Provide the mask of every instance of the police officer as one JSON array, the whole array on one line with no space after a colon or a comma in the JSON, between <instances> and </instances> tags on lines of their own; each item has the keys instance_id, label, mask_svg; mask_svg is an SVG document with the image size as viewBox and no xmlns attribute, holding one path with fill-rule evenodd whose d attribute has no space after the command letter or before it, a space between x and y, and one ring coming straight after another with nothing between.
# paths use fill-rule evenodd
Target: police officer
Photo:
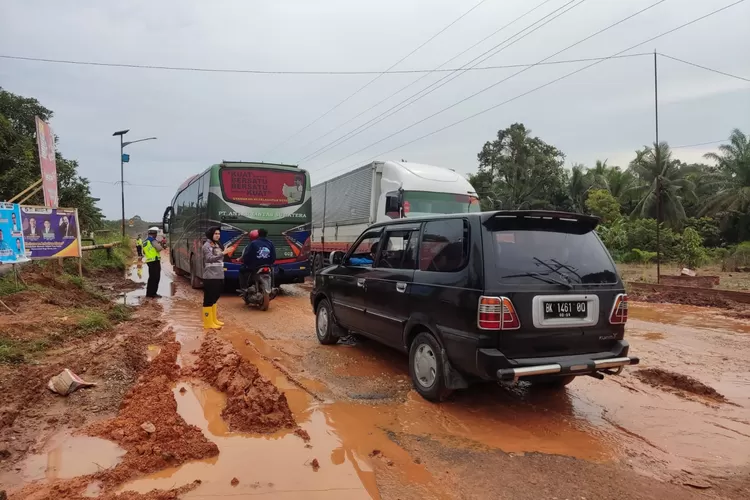
<instances>
[{"instance_id":1,"label":"police officer","mask_svg":"<svg viewBox=\"0 0 750 500\"><path fill-rule=\"evenodd\" d=\"M136 246L137 256L140 258L144 257L143 256L143 249L142 251L143 246L143 242L140 233L137 237L136 242Z\"/></svg>"},{"instance_id":2,"label":"police officer","mask_svg":"<svg viewBox=\"0 0 750 500\"><path fill-rule=\"evenodd\" d=\"M163 248L161 244L157 241L158 228L153 227L148 229L148 237L143 243L143 252L148 268L149 273L146 291L146 297L151 298L160 298L161 296L157 293L160 280L161 269L160 254Z\"/></svg>"}]
</instances>

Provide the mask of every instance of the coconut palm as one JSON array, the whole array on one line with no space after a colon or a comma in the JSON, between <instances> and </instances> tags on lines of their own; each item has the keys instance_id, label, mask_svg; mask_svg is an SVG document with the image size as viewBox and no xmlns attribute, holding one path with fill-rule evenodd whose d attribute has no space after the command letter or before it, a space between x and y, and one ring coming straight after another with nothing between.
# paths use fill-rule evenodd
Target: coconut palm
<instances>
[{"instance_id":1,"label":"coconut palm","mask_svg":"<svg viewBox=\"0 0 750 500\"><path fill-rule=\"evenodd\" d=\"M588 191L591 187L590 179L587 175L585 166L581 164L573 164L568 184L568 194L575 210L580 213L586 213L585 201Z\"/></svg>"},{"instance_id":2,"label":"coconut palm","mask_svg":"<svg viewBox=\"0 0 750 500\"><path fill-rule=\"evenodd\" d=\"M630 168L641 184L632 191L638 194L638 201L630 216L651 217L656 217L658 195L661 200L661 212L663 219L675 225L686 217L682 199L695 199L695 185L686 178L686 171L678 160L673 159L671 151L667 143L663 142L653 147L648 147L636 152L636 158L630 163Z\"/></svg>"},{"instance_id":3,"label":"coconut palm","mask_svg":"<svg viewBox=\"0 0 750 500\"><path fill-rule=\"evenodd\" d=\"M750 206L750 138L737 129L733 129L728 144L719 145L719 153L709 153L703 156L707 159L715 161L717 165L717 172L707 177L706 182L713 193L705 202L702 213L714 213L722 211L743 213L748 213Z\"/></svg>"}]
</instances>

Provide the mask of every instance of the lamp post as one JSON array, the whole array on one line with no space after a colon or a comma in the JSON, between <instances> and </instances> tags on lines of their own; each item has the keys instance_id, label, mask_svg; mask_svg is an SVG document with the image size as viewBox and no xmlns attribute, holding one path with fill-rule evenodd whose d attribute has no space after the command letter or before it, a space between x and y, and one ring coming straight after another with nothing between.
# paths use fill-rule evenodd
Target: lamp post
<instances>
[{"instance_id":1,"label":"lamp post","mask_svg":"<svg viewBox=\"0 0 750 500\"><path fill-rule=\"evenodd\" d=\"M113 136L119 136L120 140L120 152L121 174L121 197L122 219L121 224L122 236L125 237L125 207L124 184L124 147L134 143L158 139L155 137L150 137L133 141L123 141L123 136L129 132L129 129L118 131L113 133Z\"/></svg>"}]
</instances>

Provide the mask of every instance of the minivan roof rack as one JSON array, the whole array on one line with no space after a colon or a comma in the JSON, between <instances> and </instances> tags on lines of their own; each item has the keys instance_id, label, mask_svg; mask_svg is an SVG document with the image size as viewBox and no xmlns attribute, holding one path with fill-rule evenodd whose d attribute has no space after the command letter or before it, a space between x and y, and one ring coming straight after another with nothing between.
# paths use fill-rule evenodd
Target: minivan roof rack
<instances>
[{"instance_id":1,"label":"minivan roof rack","mask_svg":"<svg viewBox=\"0 0 750 500\"><path fill-rule=\"evenodd\" d=\"M599 224L600 220L597 216L559 211L543 210L512 210L502 211L487 212L484 221L496 218L525 218L554 219L580 223L589 226L593 229Z\"/></svg>"}]
</instances>

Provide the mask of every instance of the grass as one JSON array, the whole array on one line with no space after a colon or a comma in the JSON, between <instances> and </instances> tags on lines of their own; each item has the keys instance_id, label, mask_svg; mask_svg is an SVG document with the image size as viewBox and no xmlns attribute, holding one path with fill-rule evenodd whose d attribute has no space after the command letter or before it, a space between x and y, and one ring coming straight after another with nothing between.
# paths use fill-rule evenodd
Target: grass
<instances>
[{"instance_id":1,"label":"grass","mask_svg":"<svg viewBox=\"0 0 750 500\"><path fill-rule=\"evenodd\" d=\"M76 334L79 336L85 336L112 328L112 323L109 318L104 312L96 310L84 310L84 314L82 318L79 319L76 325Z\"/></svg>"},{"instance_id":2,"label":"grass","mask_svg":"<svg viewBox=\"0 0 750 500\"><path fill-rule=\"evenodd\" d=\"M17 293L26 289L26 288L20 281L17 283L12 273L10 273L0 278L0 297L10 295Z\"/></svg>"},{"instance_id":3,"label":"grass","mask_svg":"<svg viewBox=\"0 0 750 500\"><path fill-rule=\"evenodd\" d=\"M11 364L19 364L28 361L28 358L34 354L45 350L50 347L50 341L46 339L39 339L31 341L21 341L0 337L0 363Z\"/></svg>"},{"instance_id":4,"label":"grass","mask_svg":"<svg viewBox=\"0 0 750 500\"><path fill-rule=\"evenodd\" d=\"M132 316L133 311L131 307L121 304L117 304L108 311L108 317L112 322L117 323L130 320Z\"/></svg>"}]
</instances>

